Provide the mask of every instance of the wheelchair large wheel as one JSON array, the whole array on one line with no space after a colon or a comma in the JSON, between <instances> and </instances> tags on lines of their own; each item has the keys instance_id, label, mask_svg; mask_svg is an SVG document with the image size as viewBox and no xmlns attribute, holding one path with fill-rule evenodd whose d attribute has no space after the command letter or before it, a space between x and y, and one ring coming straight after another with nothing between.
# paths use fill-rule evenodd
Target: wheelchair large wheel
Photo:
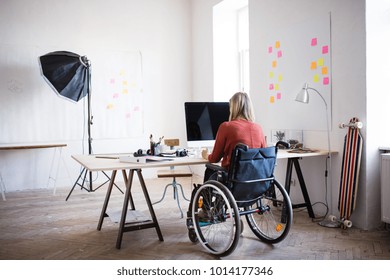
<instances>
[{"instance_id":1,"label":"wheelchair large wheel","mask_svg":"<svg viewBox=\"0 0 390 280\"><path fill-rule=\"evenodd\" d=\"M250 206L244 207L246 211L251 211L252 213L246 215L247 222L253 233L261 240L266 243L271 244L277 243L283 240L287 235L291 227L293 215L292 206L290 198L286 190L275 180L267 192L260 199Z\"/></svg>"},{"instance_id":2,"label":"wheelchair large wheel","mask_svg":"<svg viewBox=\"0 0 390 280\"><path fill-rule=\"evenodd\" d=\"M197 190L193 198L191 211L195 230L198 240L207 251L217 256L226 256L232 253L235 249L239 240L241 230L240 217L237 205L230 191L221 183L216 181L207 181Z\"/></svg>"}]
</instances>

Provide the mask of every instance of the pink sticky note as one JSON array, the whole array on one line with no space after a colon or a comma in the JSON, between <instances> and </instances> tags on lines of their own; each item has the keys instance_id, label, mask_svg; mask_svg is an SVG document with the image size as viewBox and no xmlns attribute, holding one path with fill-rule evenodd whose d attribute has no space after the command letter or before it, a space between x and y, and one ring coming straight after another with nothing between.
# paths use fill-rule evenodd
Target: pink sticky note
<instances>
[{"instance_id":1,"label":"pink sticky note","mask_svg":"<svg viewBox=\"0 0 390 280\"><path fill-rule=\"evenodd\" d=\"M131 117L131 113L129 112L128 111L125 115L126 120L127 119L130 119Z\"/></svg>"},{"instance_id":2,"label":"pink sticky note","mask_svg":"<svg viewBox=\"0 0 390 280\"><path fill-rule=\"evenodd\" d=\"M329 48L326 44L326 46L323 46L322 49L322 54L327 54L329 52Z\"/></svg>"},{"instance_id":3,"label":"pink sticky note","mask_svg":"<svg viewBox=\"0 0 390 280\"><path fill-rule=\"evenodd\" d=\"M273 90L274 88L274 84L270 84L269 86L269 90Z\"/></svg>"},{"instance_id":4,"label":"pink sticky note","mask_svg":"<svg viewBox=\"0 0 390 280\"><path fill-rule=\"evenodd\" d=\"M272 53L272 49L273 51L272 46L271 46L269 47L268 48L268 53Z\"/></svg>"},{"instance_id":5,"label":"pink sticky note","mask_svg":"<svg viewBox=\"0 0 390 280\"><path fill-rule=\"evenodd\" d=\"M323 79L323 83L324 85L328 85L329 83L329 77L324 77Z\"/></svg>"},{"instance_id":6,"label":"pink sticky note","mask_svg":"<svg viewBox=\"0 0 390 280\"><path fill-rule=\"evenodd\" d=\"M118 93L114 93L113 96L114 99L119 97L119 94Z\"/></svg>"},{"instance_id":7,"label":"pink sticky note","mask_svg":"<svg viewBox=\"0 0 390 280\"><path fill-rule=\"evenodd\" d=\"M311 42L311 46L316 46L317 44L317 38L312 38Z\"/></svg>"},{"instance_id":8,"label":"pink sticky note","mask_svg":"<svg viewBox=\"0 0 390 280\"><path fill-rule=\"evenodd\" d=\"M277 99L280 100L281 98L281 93L279 91L277 94Z\"/></svg>"},{"instance_id":9,"label":"pink sticky note","mask_svg":"<svg viewBox=\"0 0 390 280\"><path fill-rule=\"evenodd\" d=\"M279 58L282 57L282 51L279 50L277 54L278 59Z\"/></svg>"},{"instance_id":10,"label":"pink sticky note","mask_svg":"<svg viewBox=\"0 0 390 280\"><path fill-rule=\"evenodd\" d=\"M110 84L114 84L115 83L115 79L113 78L111 79L110 80Z\"/></svg>"}]
</instances>

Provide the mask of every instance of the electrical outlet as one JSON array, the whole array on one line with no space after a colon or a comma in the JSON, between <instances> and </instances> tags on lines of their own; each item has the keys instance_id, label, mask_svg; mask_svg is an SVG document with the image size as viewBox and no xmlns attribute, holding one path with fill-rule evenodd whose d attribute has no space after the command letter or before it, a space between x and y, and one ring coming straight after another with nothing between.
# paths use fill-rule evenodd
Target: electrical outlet
<instances>
[{"instance_id":1,"label":"electrical outlet","mask_svg":"<svg viewBox=\"0 0 390 280\"><path fill-rule=\"evenodd\" d=\"M296 182L296 179L295 178L291 178L290 184L291 186L295 186Z\"/></svg>"}]
</instances>

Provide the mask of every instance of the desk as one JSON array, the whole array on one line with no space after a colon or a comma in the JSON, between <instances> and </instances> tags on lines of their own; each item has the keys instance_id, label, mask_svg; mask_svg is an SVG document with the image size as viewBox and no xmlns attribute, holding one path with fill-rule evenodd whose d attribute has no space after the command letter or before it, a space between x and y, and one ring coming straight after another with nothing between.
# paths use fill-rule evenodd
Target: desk
<instances>
[{"instance_id":1,"label":"desk","mask_svg":"<svg viewBox=\"0 0 390 280\"><path fill-rule=\"evenodd\" d=\"M0 151L3 150L22 150L35 149L56 148L60 148L60 155L59 162L61 157L62 147L64 147L68 145L66 144L59 143L57 144L0 144ZM5 198L5 185L0 172L0 184L1 192L3 200L7 200ZM53 179L51 176L53 164L54 162L55 155L54 153L49 176L49 180L48 185L51 179ZM57 167L57 171L58 173L58 169ZM54 191L55 193L55 188Z\"/></svg>"},{"instance_id":2,"label":"desk","mask_svg":"<svg viewBox=\"0 0 390 280\"><path fill-rule=\"evenodd\" d=\"M295 167L295 169L304 199L305 202L300 204L293 204L293 208L299 208L306 207L308 211L309 217L315 218L315 216L309 196L307 190L305 181L302 172L299 162L300 158L313 157L324 156L328 156L329 152L326 150L315 150L315 152L303 152L297 153L287 150L278 149L277 159L288 159L286 171L285 186L286 192L290 193L291 180L293 167Z\"/></svg>"},{"instance_id":3,"label":"desk","mask_svg":"<svg viewBox=\"0 0 390 280\"><path fill-rule=\"evenodd\" d=\"M103 206L98 224L97 229L101 230L104 218L107 217L106 211L114 184L115 178L118 170L122 170L122 175L124 179L126 187L121 217L119 225L119 230L117 239L116 248L120 250L123 234L125 232L149 228L155 228L160 241L163 241L163 237L151 202L145 182L142 173L142 169L149 168L165 167L194 165L199 164L205 164L207 161L203 159L186 157L180 158L175 158L165 161L142 163L125 163L121 162L117 159L103 158L97 158L96 155L76 155L72 157L84 167L90 171L112 171L111 177ZM131 210L135 210L135 207L131 192L132 183L134 178L134 173L136 173L140 182L141 186L152 220L150 221L139 223L126 224L126 218L130 201ZM127 169L129 173L125 173Z\"/></svg>"}]
</instances>

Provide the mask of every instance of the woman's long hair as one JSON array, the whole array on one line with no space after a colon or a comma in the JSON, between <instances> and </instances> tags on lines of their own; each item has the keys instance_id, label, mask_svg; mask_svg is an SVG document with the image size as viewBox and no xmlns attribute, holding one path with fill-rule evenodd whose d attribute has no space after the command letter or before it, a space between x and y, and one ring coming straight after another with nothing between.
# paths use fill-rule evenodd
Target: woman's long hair
<instances>
[{"instance_id":1,"label":"woman's long hair","mask_svg":"<svg viewBox=\"0 0 390 280\"><path fill-rule=\"evenodd\" d=\"M255 121L255 117L253 111L253 106L250 98L248 94L243 92L238 92L233 95L229 101L230 112L229 121L239 119L243 119L254 122Z\"/></svg>"}]
</instances>

